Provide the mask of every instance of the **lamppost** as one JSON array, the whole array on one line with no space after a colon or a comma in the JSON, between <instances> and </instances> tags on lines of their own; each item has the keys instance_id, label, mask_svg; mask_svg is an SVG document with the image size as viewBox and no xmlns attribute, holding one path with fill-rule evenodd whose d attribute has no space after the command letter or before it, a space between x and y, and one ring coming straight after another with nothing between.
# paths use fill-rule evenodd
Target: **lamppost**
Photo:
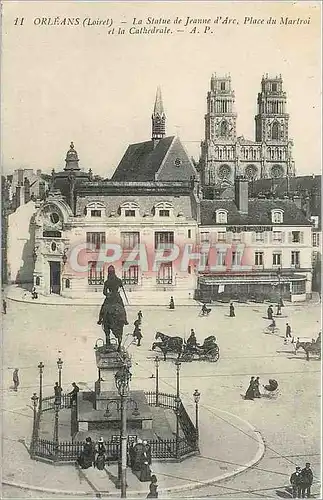
<instances>
[{"instance_id":1,"label":"lamppost","mask_svg":"<svg viewBox=\"0 0 323 500\"><path fill-rule=\"evenodd\" d=\"M63 363L62 359L59 357L57 361L58 373L58 383L60 388L62 388L62 375L61 375Z\"/></svg>"},{"instance_id":2,"label":"lamppost","mask_svg":"<svg viewBox=\"0 0 323 500\"><path fill-rule=\"evenodd\" d=\"M39 410L43 409L42 408L42 398L43 380L43 370L44 366L43 362L40 362L38 366L39 372Z\"/></svg>"},{"instance_id":3,"label":"lamppost","mask_svg":"<svg viewBox=\"0 0 323 500\"><path fill-rule=\"evenodd\" d=\"M279 291L279 302L281 306L283 306L282 293L281 279L282 271L281 267L280 266L277 270L278 283Z\"/></svg>"},{"instance_id":4,"label":"lamppost","mask_svg":"<svg viewBox=\"0 0 323 500\"><path fill-rule=\"evenodd\" d=\"M175 400L176 406L176 458L179 458L179 419L180 393L180 370L181 364L178 359L177 359L175 363L176 369L176 396Z\"/></svg>"},{"instance_id":5,"label":"lamppost","mask_svg":"<svg viewBox=\"0 0 323 500\"><path fill-rule=\"evenodd\" d=\"M115 374L115 382L118 393L120 397L120 408L121 428L120 432L121 450L121 457L120 478L121 498L126 498L126 478L127 456L127 430L126 428L127 424L126 403L129 392L129 383L131 378L131 374L129 370L129 366L125 363Z\"/></svg>"},{"instance_id":6,"label":"lamppost","mask_svg":"<svg viewBox=\"0 0 323 500\"><path fill-rule=\"evenodd\" d=\"M155 378L156 378L155 392L156 394L156 405L157 407L159 403L158 398L159 400L159 365L160 361L158 356L155 357L156 376Z\"/></svg>"},{"instance_id":7,"label":"lamppost","mask_svg":"<svg viewBox=\"0 0 323 500\"><path fill-rule=\"evenodd\" d=\"M59 443L58 427L59 425L59 415L60 403L59 401L55 401L54 404L55 415L54 428L54 434L53 438L54 444L54 449L55 459L56 461L58 457Z\"/></svg>"},{"instance_id":8,"label":"lamppost","mask_svg":"<svg viewBox=\"0 0 323 500\"><path fill-rule=\"evenodd\" d=\"M195 411L196 429L196 436L197 438L196 443L198 449L199 447L199 422L198 407L201 394L200 393L197 389L194 390L193 396L195 403Z\"/></svg>"},{"instance_id":9,"label":"lamppost","mask_svg":"<svg viewBox=\"0 0 323 500\"><path fill-rule=\"evenodd\" d=\"M36 427L37 411L37 407L38 399L39 399L36 393L33 393L33 395L31 398L31 400L33 404L33 425L32 440L30 449L31 455L32 456L33 456L35 452L35 448L37 431Z\"/></svg>"}]
</instances>

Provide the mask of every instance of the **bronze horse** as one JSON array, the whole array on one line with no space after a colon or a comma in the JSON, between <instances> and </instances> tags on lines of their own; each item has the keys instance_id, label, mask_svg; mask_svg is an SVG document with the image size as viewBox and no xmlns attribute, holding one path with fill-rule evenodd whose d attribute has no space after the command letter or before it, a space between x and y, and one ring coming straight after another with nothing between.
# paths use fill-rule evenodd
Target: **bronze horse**
<instances>
[{"instance_id":1,"label":"bronze horse","mask_svg":"<svg viewBox=\"0 0 323 500\"><path fill-rule=\"evenodd\" d=\"M115 270L113 266L109 266L107 279L104 284L104 288L103 293L106 297L100 311L99 319L98 323L102 325L106 338L106 345L111 346L110 333L111 333L115 336L118 342L118 351L120 351L124 326L128 324L125 308L121 297L119 291L121 287L124 291L122 281L115 275Z\"/></svg>"}]
</instances>

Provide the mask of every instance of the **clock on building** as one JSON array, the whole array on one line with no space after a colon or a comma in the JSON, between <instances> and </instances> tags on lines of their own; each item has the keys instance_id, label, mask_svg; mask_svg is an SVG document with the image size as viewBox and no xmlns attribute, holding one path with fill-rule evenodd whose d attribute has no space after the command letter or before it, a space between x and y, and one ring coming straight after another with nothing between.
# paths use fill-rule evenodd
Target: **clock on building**
<instances>
[{"instance_id":1,"label":"clock on building","mask_svg":"<svg viewBox=\"0 0 323 500\"><path fill-rule=\"evenodd\" d=\"M62 222L63 222L61 213L59 209L54 205L48 205L44 208L43 213L44 226L47 228L51 228L60 229L62 226Z\"/></svg>"}]
</instances>

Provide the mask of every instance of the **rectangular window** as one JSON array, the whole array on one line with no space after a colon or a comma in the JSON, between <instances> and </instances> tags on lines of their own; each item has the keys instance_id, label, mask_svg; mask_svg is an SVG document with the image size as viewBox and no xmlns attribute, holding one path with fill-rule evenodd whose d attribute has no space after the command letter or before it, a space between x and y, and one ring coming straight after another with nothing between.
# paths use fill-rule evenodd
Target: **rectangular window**
<instances>
[{"instance_id":1,"label":"rectangular window","mask_svg":"<svg viewBox=\"0 0 323 500\"><path fill-rule=\"evenodd\" d=\"M258 242L264 242L264 232L260 232L258 230L255 234L255 241Z\"/></svg>"},{"instance_id":2,"label":"rectangular window","mask_svg":"<svg viewBox=\"0 0 323 500\"><path fill-rule=\"evenodd\" d=\"M305 280L301 281L292 282L292 288L291 293L294 294L304 294L305 292Z\"/></svg>"},{"instance_id":3,"label":"rectangular window","mask_svg":"<svg viewBox=\"0 0 323 500\"><path fill-rule=\"evenodd\" d=\"M225 82L221 82L220 86L221 90L225 90Z\"/></svg>"},{"instance_id":4,"label":"rectangular window","mask_svg":"<svg viewBox=\"0 0 323 500\"><path fill-rule=\"evenodd\" d=\"M217 265L220 266L225 266L226 264L226 252L222 251L218 251L217 254Z\"/></svg>"},{"instance_id":5,"label":"rectangular window","mask_svg":"<svg viewBox=\"0 0 323 500\"><path fill-rule=\"evenodd\" d=\"M132 265L130 266L125 268L122 272L122 280L124 284L131 285L138 284L139 271L139 267L136 265ZM123 261L123 268L125 264Z\"/></svg>"},{"instance_id":6,"label":"rectangular window","mask_svg":"<svg viewBox=\"0 0 323 500\"><path fill-rule=\"evenodd\" d=\"M188 266L188 274L191 274L191 266Z\"/></svg>"},{"instance_id":7,"label":"rectangular window","mask_svg":"<svg viewBox=\"0 0 323 500\"><path fill-rule=\"evenodd\" d=\"M128 217L135 217L136 215L136 214L135 210L130 209L126 209L125 212L125 216Z\"/></svg>"},{"instance_id":8,"label":"rectangular window","mask_svg":"<svg viewBox=\"0 0 323 500\"><path fill-rule=\"evenodd\" d=\"M282 261L281 257L281 253L280 252L277 252L273 253L273 265L276 266L281 266L281 261Z\"/></svg>"},{"instance_id":9,"label":"rectangular window","mask_svg":"<svg viewBox=\"0 0 323 500\"><path fill-rule=\"evenodd\" d=\"M188 229L188 239L192 238L191 237L191 229Z\"/></svg>"},{"instance_id":10,"label":"rectangular window","mask_svg":"<svg viewBox=\"0 0 323 500\"><path fill-rule=\"evenodd\" d=\"M209 232L201 232L200 239L201 243L205 242L209 242L210 237Z\"/></svg>"},{"instance_id":11,"label":"rectangular window","mask_svg":"<svg viewBox=\"0 0 323 500\"><path fill-rule=\"evenodd\" d=\"M101 217L101 210L91 210L91 217Z\"/></svg>"},{"instance_id":12,"label":"rectangular window","mask_svg":"<svg viewBox=\"0 0 323 500\"><path fill-rule=\"evenodd\" d=\"M95 261L90 261L88 264L88 284L91 285L103 285L104 283L104 270L103 263Z\"/></svg>"},{"instance_id":13,"label":"rectangular window","mask_svg":"<svg viewBox=\"0 0 323 500\"><path fill-rule=\"evenodd\" d=\"M292 242L295 243L299 243L300 241L300 231L292 231Z\"/></svg>"},{"instance_id":14,"label":"rectangular window","mask_svg":"<svg viewBox=\"0 0 323 500\"><path fill-rule=\"evenodd\" d=\"M169 217L170 213L170 211L168 210L159 210L159 216L162 217Z\"/></svg>"},{"instance_id":15,"label":"rectangular window","mask_svg":"<svg viewBox=\"0 0 323 500\"><path fill-rule=\"evenodd\" d=\"M273 231L272 236L273 234L273 241L279 243L277 242L282 242L282 232L280 231Z\"/></svg>"},{"instance_id":16,"label":"rectangular window","mask_svg":"<svg viewBox=\"0 0 323 500\"><path fill-rule=\"evenodd\" d=\"M263 266L264 260L264 253L262 252L255 252L255 265L258 266Z\"/></svg>"},{"instance_id":17,"label":"rectangular window","mask_svg":"<svg viewBox=\"0 0 323 500\"><path fill-rule=\"evenodd\" d=\"M226 232L221 232L223 231L217 233L218 238L218 242L226 242Z\"/></svg>"},{"instance_id":18,"label":"rectangular window","mask_svg":"<svg viewBox=\"0 0 323 500\"><path fill-rule=\"evenodd\" d=\"M121 232L121 242L123 250L127 250L132 249L137 246L140 242L140 233L138 232Z\"/></svg>"},{"instance_id":19,"label":"rectangular window","mask_svg":"<svg viewBox=\"0 0 323 500\"><path fill-rule=\"evenodd\" d=\"M291 265L295 266L299 266L300 264L300 252L298 251L292 251L291 254Z\"/></svg>"},{"instance_id":20,"label":"rectangular window","mask_svg":"<svg viewBox=\"0 0 323 500\"><path fill-rule=\"evenodd\" d=\"M94 245L96 251L100 249L102 244L105 244L106 241L104 232L87 232L86 235L86 241L89 245L90 244ZM87 251L91 251L91 249L87 249Z\"/></svg>"},{"instance_id":21,"label":"rectangular window","mask_svg":"<svg viewBox=\"0 0 323 500\"><path fill-rule=\"evenodd\" d=\"M173 271L172 264L171 262L167 262L161 264L158 270L157 276L156 280L157 284L172 284L173 278Z\"/></svg>"},{"instance_id":22,"label":"rectangular window","mask_svg":"<svg viewBox=\"0 0 323 500\"><path fill-rule=\"evenodd\" d=\"M241 233L233 232L232 235L232 241L233 243L237 242L241 242L242 235Z\"/></svg>"},{"instance_id":23,"label":"rectangular window","mask_svg":"<svg viewBox=\"0 0 323 500\"><path fill-rule=\"evenodd\" d=\"M241 253L239 252L233 251L232 254L232 266L240 266L241 264Z\"/></svg>"},{"instance_id":24,"label":"rectangular window","mask_svg":"<svg viewBox=\"0 0 323 500\"><path fill-rule=\"evenodd\" d=\"M159 248L161 249L166 248L172 248L172 247L174 243L174 232L155 232L155 249Z\"/></svg>"},{"instance_id":25,"label":"rectangular window","mask_svg":"<svg viewBox=\"0 0 323 500\"><path fill-rule=\"evenodd\" d=\"M319 247L320 245L320 240L319 235L320 237L319 233L313 233L312 236L312 243L313 247Z\"/></svg>"},{"instance_id":26,"label":"rectangular window","mask_svg":"<svg viewBox=\"0 0 323 500\"><path fill-rule=\"evenodd\" d=\"M273 92L277 92L277 83L272 83L272 90Z\"/></svg>"}]
</instances>

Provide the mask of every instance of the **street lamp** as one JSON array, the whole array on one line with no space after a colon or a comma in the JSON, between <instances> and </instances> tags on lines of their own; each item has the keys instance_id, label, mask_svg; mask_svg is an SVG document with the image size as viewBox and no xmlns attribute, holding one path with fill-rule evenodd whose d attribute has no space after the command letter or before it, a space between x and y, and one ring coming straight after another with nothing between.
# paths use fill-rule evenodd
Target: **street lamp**
<instances>
[{"instance_id":1,"label":"street lamp","mask_svg":"<svg viewBox=\"0 0 323 500\"><path fill-rule=\"evenodd\" d=\"M155 360L156 374L156 383L155 387L156 399L156 406L158 406L159 402L158 403L159 393L159 367L160 361L158 356L156 356L154 362Z\"/></svg>"},{"instance_id":2,"label":"street lamp","mask_svg":"<svg viewBox=\"0 0 323 500\"><path fill-rule=\"evenodd\" d=\"M279 289L279 300L280 306L283 306L282 293L282 289L281 282L282 270L280 266L277 270L278 283Z\"/></svg>"},{"instance_id":3,"label":"street lamp","mask_svg":"<svg viewBox=\"0 0 323 500\"><path fill-rule=\"evenodd\" d=\"M59 415L60 403L59 401L55 401L54 404L55 415L54 428L54 434L53 438L54 444L54 451L55 459L56 461L58 457L59 443L59 437L58 433L59 419Z\"/></svg>"},{"instance_id":4,"label":"street lamp","mask_svg":"<svg viewBox=\"0 0 323 500\"><path fill-rule=\"evenodd\" d=\"M131 374L129 368L129 363L127 366L126 362L115 374L115 382L118 393L120 397L120 408L121 428L120 432L121 450L121 457L119 458L119 465L120 463L120 459L121 458L121 467L119 467L120 474L120 478L121 498L126 498L126 478L127 456L127 428L126 430L127 422L126 405L127 397L129 393L129 383L131 379Z\"/></svg>"},{"instance_id":5,"label":"street lamp","mask_svg":"<svg viewBox=\"0 0 323 500\"><path fill-rule=\"evenodd\" d=\"M44 366L43 362L40 362L38 366L39 372L39 410L43 409L42 408L42 398L43 380L43 370Z\"/></svg>"},{"instance_id":6,"label":"street lamp","mask_svg":"<svg viewBox=\"0 0 323 500\"><path fill-rule=\"evenodd\" d=\"M58 373L58 383L60 388L62 388L62 377L61 375L63 363L62 359L59 357L57 361Z\"/></svg>"},{"instance_id":7,"label":"street lamp","mask_svg":"<svg viewBox=\"0 0 323 500\"><path fill-rule=\"evenodd\" d=\"M196 443L198 449L199 447L199 421L198 416L199 418L198 411L198 407L200 399L201 394L200 393L196 388L193 394L193 396L195 403L195 410L196 428L196 436L197 438Z\"/></svg>"},{"instance_id":8,"label":"street lamp","mask_svg":"<svg viewBox=\"0 0 323 500\"><path fill-rule=\"evenodd\" d=\"M180 397L180 370L181 364L179 360L177 359L175 363L176 369L176 396L175 400L176 406L176 452L176 458L179 458L179 417Z\"/></svg>"},{"instance_id":9,"label":"street lamp","mask_svg":"<svg viewBox=\"0 0 323 500\"><path fill-rule=\"evenodd\" d=\"M36 427L37 411L37 407L38 399L39 399L36 393L33 393L33 395L31 398L32 404L33 402L33 430L32 434L31 451L30 449L32 457L33 456L35 452L36 439L37 431Z\"/></svg>"}]
</instances>

